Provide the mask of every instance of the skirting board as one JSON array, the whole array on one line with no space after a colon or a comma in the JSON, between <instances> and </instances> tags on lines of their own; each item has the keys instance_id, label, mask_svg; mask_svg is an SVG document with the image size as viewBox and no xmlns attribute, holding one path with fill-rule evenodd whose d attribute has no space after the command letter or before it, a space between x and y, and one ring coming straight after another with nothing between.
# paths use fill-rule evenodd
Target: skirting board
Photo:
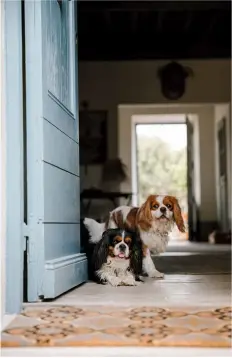
<instances>
[{"instance_id":1,"label":"skirting board","mask_svg":"<svg viewBox=\"0 0 232 358\"><path fill-rule=\"evenodd\" d=\"M88 271L87 258L84 253L77 253L79 254L71 255L52 260L46 261L45 268L44 296L45 299L54 298L69 290L74 287L79 285L84 282L88 281Z\"/></svg>"}]
</instances>

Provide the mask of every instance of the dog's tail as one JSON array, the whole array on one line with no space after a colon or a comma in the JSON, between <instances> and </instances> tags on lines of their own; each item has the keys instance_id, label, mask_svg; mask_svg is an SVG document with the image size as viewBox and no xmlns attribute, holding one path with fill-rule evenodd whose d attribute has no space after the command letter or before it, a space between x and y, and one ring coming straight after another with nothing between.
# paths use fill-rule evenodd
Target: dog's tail
<instances>
[{"instance_id":1,"label":"dog's tail","mask_svg":"<svg viewBox=\"0 0 232 358\"><path fill-rule=\"evenodd\" d=\"M101 240L103 232L105 231L105 223L99 223L95 220L90 218L85 218L83 222L87 229L89 233L90 239L90 243L96 243Z\"/></svg>"}]
</instances>

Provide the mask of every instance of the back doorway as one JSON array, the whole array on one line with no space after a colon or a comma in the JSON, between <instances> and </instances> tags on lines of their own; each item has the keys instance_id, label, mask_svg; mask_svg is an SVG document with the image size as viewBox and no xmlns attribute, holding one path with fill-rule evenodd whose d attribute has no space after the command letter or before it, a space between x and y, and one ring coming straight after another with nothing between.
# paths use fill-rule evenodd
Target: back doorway
<instances>
[{"instance_id":1,"label":"back doorway","mask_svg":"<svg viewBox=\"0 0 232 358\"><path fill-rule=\"evenodd\" d=\"M145 201L147 196L152 193L172 195L177 197L180 205L187 230L186 234L181 234L175 227L170 238L173 240L188 240L188 194L187 171L187 127L186 123L136 123L136 140L137 162L137 204L140 205Z\"/></svg>"}]
</instances>

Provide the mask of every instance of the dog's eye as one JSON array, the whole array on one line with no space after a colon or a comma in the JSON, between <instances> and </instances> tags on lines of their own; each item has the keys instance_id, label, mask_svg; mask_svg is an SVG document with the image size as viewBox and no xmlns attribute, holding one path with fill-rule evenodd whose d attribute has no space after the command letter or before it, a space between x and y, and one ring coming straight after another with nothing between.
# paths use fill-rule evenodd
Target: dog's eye
<instances>
[{"instance_id":1,"label":"dog's eye","mask_svg":"<svg viewBox=\"0 0 232 358\"><path fill-rule=\"evenodd\" d=\"M159 208L159 204L154 204L152 207L152 209L158 209Z\"/></svg>"},{"instance_id":2,"label":"dog's eye","mask_svg":"<svg viewBox=\"0 0 232 358\"><path fill-rule=\"evenodd\" d=\"M132 239L130 237L126 237L124 241L125 241L125 243L129 245L131 243Z\"/></svg>"},{"instance_id":3,"label":"dog's eye","mask_svg":"<svg viewBox=\"0 0 232 358\"><path fill-rule=\"evenodd\" d=\"M169 204L166 205L168 209L172 209L172 206Z\"/></svg>"}]
</instances>

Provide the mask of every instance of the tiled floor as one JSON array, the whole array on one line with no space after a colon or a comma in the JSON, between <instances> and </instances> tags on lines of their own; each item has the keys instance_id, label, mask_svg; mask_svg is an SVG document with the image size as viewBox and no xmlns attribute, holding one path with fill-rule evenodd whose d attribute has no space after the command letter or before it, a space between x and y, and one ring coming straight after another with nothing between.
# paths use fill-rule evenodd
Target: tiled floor
<instances>
[{"instance_id":1,"label":"tiled floor","mask_svg":"<svg viewBox=\"0 0 232 358\"><path fill-rule=\"evenodd\" d=\"M227 249L205 246L204 250L199 250L199 246L187 245L186 250L182 244L175 256L176 248L170 247L166 257L174 257L174 265L179 259L179 266L178 273L187 271L180 257L187 256L192 263L187 267L191 274L167 274L163 280L146 279L144 284L137 287L112 287L88 283L63 295L50 303L32 304L26 304L24 314L11 324L2 340L18 341L17 345L34 347L32 348L3 349L3 356L30 356L29 352L35 356L62 356L62 346L70 342L69 347L65 347L65 356L81 355L86 356L135 356L135 352L133 346L137 346L136 356L166 356L170 356L169 346L176 346L171 351L171 356L191 356L199 356L227 356L231 353L229 349L231 336L231 275L225 272L225 264L222 260L226 260L229 268L230 256ZM199 262L194 254L206 252L203 262L207 257L208 263L203 267L214 271L217 264L217 274L199 274ZM45 348L35 348L34 338L39 336L42 344L45 338L45 345L54 339L58 338L60 348ZM169 261L163 258L164 269L167 264L173 266L173 260ZM220 259L215 263L215 253ZM92 349L91 344L95 345L94 355ZM116 348L108 348L115 344ZM54 332L54 322L57 327ZM99 346L104 346L103 352Z\"/></svg>"},{"instance_id":2,"label":"tiled floor","mask_svg":"<svg viewBox=\"0 0 232 358\"><path fill-rule=\"evenodd\" d=\"M228 273L223 275L166 275L164 280L146 279L145 283L137 287L116 287L97 285L91 282L71 291L52 302L55 304L76 305L94 305L131 306L136 306L189 307L193 306L197 303L198 307L217 306L228 306L231 302L230 297L231 277Z\"/></svg>"},{"instance_id":3,"label":"tiled floor","mask_svg":"<svg viewBox=\"0 0 232 358\"><path fill-rule=\"evenodd\" d=\"M170 243L167 253L155 258L157 268L164 273L168 272L163 280L145 279L145 283L137 287L116 287L97 285L94 283L87 283L80 287L69 292L53 301L54 304L79 305L95 305L96 303L100 305L129 306L146 306L150 305L154 306L171 307L177 306L181 307L193 306L197 302L199 307L220 305L225 306L230 305L231 301L230 295L231 293L231 247L227 245L192 244L188 242L184 243L176 241ZM175 271L180 273L175 275Z\"/></svg>"}]
</instances>

